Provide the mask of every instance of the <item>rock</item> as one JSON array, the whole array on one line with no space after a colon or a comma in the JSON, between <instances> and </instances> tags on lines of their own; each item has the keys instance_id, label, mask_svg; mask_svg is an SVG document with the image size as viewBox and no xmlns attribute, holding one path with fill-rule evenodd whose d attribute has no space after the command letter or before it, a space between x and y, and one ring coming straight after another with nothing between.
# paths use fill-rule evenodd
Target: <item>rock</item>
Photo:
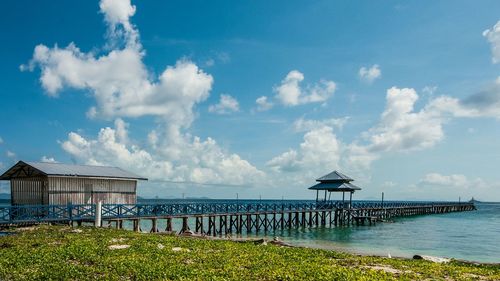
<instances>
[{"instance_id":1,"label":"rock","mask_svg":"<svg viewBox=\"0 0 500 281\"><path fill-rule=\"evenodd\" d=\"M197 234L191 230L187 230L182 232L179 234L182 236L196 236Z\"/></svg>"},{"instance_id":2,"label":"rock","mask_svg":"<svg viewBox=\"0 0 500 281\"><path fill-rule=\"evenodd\" d=\"M81 233L84 231L80 229L73 229L69 232L76 233Z\"/></svg>"},{"instance_id":3,"label":"rock","mask_svg":"<svg viewBox=\"0 0 500 281\"><path fill-rule=\"evenodd\" d=\"M122 242L126 240L125 238L114 238L109 241L112 243Z\"/></svg>"},{"instance_id":4,"label":"rock","mask_svg":"<svg viewBox=\"0 0 500 281\"><path fill-rule=\"evenodd\" d=\"M113 250L122 249L126 249L130 247L130 245L112 245L108 246L108 249Z\"/></svg>"},{"instance_id":5,"label":"rock","mask_svg":"<svg viewBox=\"0 0 500 281\"><path fill-rule=\"evenodd\" d=\"M188 249L183 248L179 247L174 247L173 246L172 251L176 252L183 251L190 252L190 250Z\"/></svg>"},{"instance_id":6,"label":"rock","mask_svg":"<svg viewBox=\"0 0 500 281\"><path fill-rule=\"evenodd\" d=\"M383 271L387 273L395 274L399 274L404 273L400 270L396 269L389 266L379 265L375 265L371 266L364 266L362 267L374 270Z\"/></svg>"},{"instance_id":7,"label":"rock","mask_svg":"<svg viewBox=\"0 0 500 281\"><path fill-rule=\"evenodd\" d=\"M446 258L438 257L423 255L415 255L414 254L413 259L421 259L437 263L447 263L451 261L450 259Z\"/></svg>"}]
</instances>

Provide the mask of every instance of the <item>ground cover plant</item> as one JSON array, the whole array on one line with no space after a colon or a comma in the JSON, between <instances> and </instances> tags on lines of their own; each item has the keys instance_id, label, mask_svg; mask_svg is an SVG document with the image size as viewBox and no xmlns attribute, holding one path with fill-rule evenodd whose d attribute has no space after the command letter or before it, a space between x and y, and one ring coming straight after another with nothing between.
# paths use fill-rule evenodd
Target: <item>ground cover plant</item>
<instances>
[{"instance_id":1,"label":"ground cover plant","mask_svg":"<svg viewBox=\"0 0 500 281\"><path fill-rule=\"evenodd\" d=\"M379 257L369 257L316 249L282 247L270 244L240 243L229 241L199 239L156 234L135 233L127 230L99 229L88 227L73 228L58 226L40 226L21 230L16 230L17 234L0 237L0 280L91 280L95 279L120 280L324 280L500 280L500 265L476 265L453 261L448 264L439 264L421 260L392 259Z\"/></svg>"}]
</instances>

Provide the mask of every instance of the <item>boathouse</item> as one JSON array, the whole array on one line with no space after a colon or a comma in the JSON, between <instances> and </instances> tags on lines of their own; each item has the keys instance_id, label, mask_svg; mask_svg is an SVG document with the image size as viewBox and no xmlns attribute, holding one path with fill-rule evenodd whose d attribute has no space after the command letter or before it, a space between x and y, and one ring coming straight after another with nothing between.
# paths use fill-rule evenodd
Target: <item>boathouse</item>
<instances>
[{"instance_id":1,"label":"boathouse","mask_svg":"<svg viewBox=\"0 0 500 281\"><path fill-rule=\"evenodd\" d=\"M349 193L349 207L352 203L352 196L354 192L362 189L352 183L353 179L338 171L334 171L330 173L317 179L317 184L308 188L308 189L312 190L316 190L316 201L320 201L319 194L320 191L324 191L324 196L323 201L331 201L331 192L342 192L342 201L345 202L345 193ZM328 197L326 196L328 192Z\"/></svg>"},{"instance_id":2,"label":"boathouse","mask_svg":"<svg viewBox=\"0 0 500 281\"><path fill-rule=\"evenodd\" d=\"M20 161L0 176L0 180L9 180L11 191L11 205L55 205L78 204L94 204L100 201L105 204L135 204L137 200L136 190L138 180L147 180L147 179L117 167L78 165L55 163L28 162Z\"/></svg>"}]
</instances>

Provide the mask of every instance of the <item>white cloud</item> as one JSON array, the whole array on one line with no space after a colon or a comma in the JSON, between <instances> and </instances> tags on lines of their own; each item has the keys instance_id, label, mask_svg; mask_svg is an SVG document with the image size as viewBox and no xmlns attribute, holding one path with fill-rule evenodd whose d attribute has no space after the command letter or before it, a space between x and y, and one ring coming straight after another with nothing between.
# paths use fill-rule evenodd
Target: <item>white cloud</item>
<instances>
[{"instance_id":1,"label":"white cloud","mask_svg":"<svg viewBox=\"0 0 500 281\"><path fill-rule=\"evenodd\" d=\"M299 84L304 80L304 75L300 72L292 69L282 81L280 85L273 89L276 93L276 97L284 106L295 106L308 103L324 102L333 95L336 89L336 85L334 81L323 80L313 85L308 85L304 88L301 88Z\"/></svg>"},{"instance_id":2,"label":"white cloud","mask_svg":"<svg viewBox=\"0 0 500 281\"><path fill-rule=\"evenodd\" d=\"M297 119L293 124L294 130L297 132L302 132L309 131L327 126L333 128L342 129L349 119L349 117L345 117L341 118L333 118L321 120L310 120L302 118Z\"/></svg>"},{"instance_id":3,"label":"white cloud","mask_svg":"<svg viewBox=\"0 0 500 281\"><path fill-rule=\"evenodd\" d=\"M500 76L490 86L483 90L469 96L461 100L447 96L441 96L430 102L428 107L432 110L450 114L455 117L489 117L500 118Z\"/></svg>"},{"instance_id":4,"label":"white cloud","mask_svg":"<svg viewBox=\"0 0 500 281\"><path fill-rule=\"evenodd\" d=\"M65 89L70 88L85 90L92 94L96 102L87 112L87 117L96 118L115 119L114 128L107 127L100 130L96 138L83 136L79 133L72 132L68 134L68 139L61 144L62 148L78 162L90 164L102 164L120 166L157 180L184 181L207 183L230 183L238 185L251 185L262 179L264 174L238 155L226 152L211 138L203 140L186 132L191 126L196 116L195 106L208 98L213 85L213 77L200 69L193 62L181 59L173 66L169 66L157 77L150 73L143 61L145 53L139 40L139 32L130 21L137 9L125 0L102 0L99 5L109 29L106 46L109 52L97 55L91 52L87 53L83 52L73 43L62 49L57 46L50 48L44 45L36 46L32 60L21 69L33 71L36 66L41 70L40 82L49 96L56 97ZM148 133L147 146L142 147L129 137L129 125L121 117L157 116L157 128ZM229 96L224 95L215 111L238 110L238 103ZM221 55L220 60L229 60L228 55Z\"/></svg>"},{"instance_id":5,"label":"white cloud","mask_svg":"<svg viewBox=\"0 0 500 281\"><path fill-rule=\"evenodd\" d=\"M239 111L239 104L237 100L233 97L229 95L222 94L220 97L219 103L218 103L214 105L210 105L208 109L210 113L211 112L219 114L226 114Z\"/></svg>"},{"instance_id":6,"label":"white cloud","mask_svg":"<svg viewBox=\"0 0 500 281\"><path fill-rule=\"evenodd\" d=\"M40 160L41 162L50 163L58 163L58 161L54 160L56 159L52 157L48 157L44 155Z\"/></svg>"},{"instance_id":7,"label":"white cloud","mask_svg":"<svg viewBox=\"0 0 500 281\"><path fill-rule=\"evenodd\" d=\"M136 11L136 7L131 4L130 0L100 0L100 6L101 13L105 15L105 20L108 24L111 47L122 37L130 38L125 42L130 46L138 46L139 43L138 40L139 33L135 28L130 22L130 18L134 15Z\"/></svg>"},{"instance_id":8,"label":"white cloud","mask_svg":"<svg viewBox=\"0 0 500 281\"><path fill-rule=\"evenodd\" d=\"M444 136L442 129L442 125L445 120L440 113L425 108L419 111L414 111L414 106L418 98L417 92L413 89L407 88L402 89L394 87L387 90L386 103L386 108L382 114L381 119L378 125L368 131L364 136L370 141L369 150L373 152L402 151L407 151L418 150L430 147L434 145L441 140Z\"/></svg>"},{"instance_id":9,"label":"white cloud","mask_svg":"<svg viewBox=\"0 0 500 281\"><path fill-rule=\"evenodd\" d=\"M105 128L101 129L96 139L87 139L74 132L69 133L67 140L62 143L62 148L77 161L93 165L107 164L119 166L131 170L155 180L165 180L185 182L209 183L220 184L249 185L263 181L265 174L235 154L229 154L222 150L213 139L209 138L204 141L197 137L181 136L167 146L163 145L149 150L134 144L126 144L122 135L127 133L119 131L120 122L115 122L115 128ZM156 132L149 135L153 142L159 141ZM125 124L124 131L129 125Z\"/></svg>"},{"instance_id":10,"label":"white cloud","mask_svg":"<svg viewBox=\"0 0 500 281\"><path fill-rule=\"evenodd\" d=\"M6 156L9 158L13 159L17 157L15 153L9 150L6 151Z\"/></svg>"},{"instance_id":11,"label":"white cloud","mask_svg":"<svg viewBox=\"0 0 500 281\"><path fill-rule=\"evenodd\" d=\"M265 111L269 110L273 107L273 103L269 101L267 96L262 96L258 98L257 98L255 102L256 102L257 106L257 111Z\"/></svg>"},{"instance_id":12,"label":"white cloud","mask_svg":"<svg viewBox=\"0 0 500 281\"><path fill-rule=\"evenodd\" d=\"M330 172L332 170L338 169L341 152L341 144L331 127L326 126L309 131L305 134L303 141L300 145L298 150L292 149L272 159L265 164L271 168L273 172L283 173L288 173L285 180L297 184L306 184L319 175L318 174Z\"/></svg>"},{"instance_id":13,"label":"white cloud","mask_svg":"<svg viewBox=\"0 0 500 281\"><path fill-rule=\"evenodd\" d=\"M215 60L211 58L209 60L208 58L205 62L205 66L210 67L215 65Z\"/></svg>"},{"instance_id":14,"label":"white cloud","mask_svg":"<svg viewBox=\"0 0 500 281\"><path fill-rule=\"evenodd\" d=\"M392 188L397 186L398 185L394 182L390 181L385 181L382 185L382 187L388 188Z\"/></svg>"},{"instance_id":15,"label":"white cloud","mask_svg":"<svg viewBox=\"0 0 500 281\"><path fill-rule=\"evenodd\" d=\"M483 35L488 41L491 44L492 60L493 63L499 63L500 61L500 21L499 21L490 29L488 29L483 32Z\"/></svg>"},{"instance_id":16,"label":"white cloud","mask_svg":"<svg viewBox=\"0 0 500 281\"><path fill-rule=\"evenodd\" d=\"M420 184L427 185L437 185L446 186L465 187L469 187L471 183L469 181L465 175L458 174L446 175L442 175L438 173L430 173L426 175L425 175L423 179L420 181Z\"/></svg>"},{"instance_id":17,"label":"white cloud","mask_svg":"<svg viewBox=\"0 0 500 281\"><path fill-rule=\"evenodd\" d=\"M371 83L380 78L382 74L380 69L379 66L380 65L375 64L374 65L368 68L369 67L361 67L359 70L358 74L360 79L368 83Z\"/></svg>"},{"instance_id":18,"label":"white cloud","mask_svg":"<svg viewBox=\"0 0 500 281\"><path fill-rule=\"evenodd\" d=\"M438 87L436 86L426 86L422 89L422 93L423 93L429 96L433 96L436 91L437 91Z\"/></svg>"}]
</instances>

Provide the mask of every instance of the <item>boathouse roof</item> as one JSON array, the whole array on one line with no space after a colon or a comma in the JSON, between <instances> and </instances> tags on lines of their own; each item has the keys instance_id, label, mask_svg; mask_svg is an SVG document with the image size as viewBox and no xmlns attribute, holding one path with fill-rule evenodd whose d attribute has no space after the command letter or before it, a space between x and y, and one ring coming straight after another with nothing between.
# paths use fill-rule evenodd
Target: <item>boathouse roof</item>
<instances>
[{"instance_id":1,"label":"boathouse roof","mask_svg":"<svg viewBox=\"0 0 500 281\"><path fill-rule=\"evenodd\" d=\"M326 190L332 192L337 192L335 191L342 192L349 192L357 190L361 190L361 188L351 183L341 182L321 182L317 184L308 188L308 189L315 190Z\"/></svg>"},{"instance_id":2,"label":"boathouse roof","mask_svg":"<svg viewBox=\"0 0 500 281\"><path fill-rule=\"evenodd\" d=\"M316 181L321 182L349 182L354 181L353 179L346 175L342 173L337 171L334 171L317 179L316 180Z\"/></svg>"},{"instance_id":3,"label":"boathouse roof","mask_svg":"<svg viewBox=\"0 0 500 281\"><path fill-rule=\"evenodd\" d=\"M123 179L146 180L148 179L140 176L117 167L101 166L80 165L57 163L33 162L28 162L20 161L0 176L0 180L9 180L16 177L37 176L45 176L80 177L103 178Z\"/></svg>"}]
</instances>

